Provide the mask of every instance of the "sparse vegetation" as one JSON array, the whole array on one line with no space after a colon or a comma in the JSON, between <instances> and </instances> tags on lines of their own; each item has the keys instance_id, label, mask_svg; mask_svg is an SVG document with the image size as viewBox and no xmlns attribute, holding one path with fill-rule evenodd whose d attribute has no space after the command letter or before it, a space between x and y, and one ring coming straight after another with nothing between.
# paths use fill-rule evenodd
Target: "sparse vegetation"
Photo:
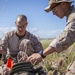
<instances>
[{"instance_id":1,"label":"sparse vegetation","mask_svg":"<svg viewBox=\"0 0 75 75\"><path fill-rule=\"evenodd\" d=\"M47 62L45 64L47 71L50 71L52 68L52 70L55 69L53 70L57 69L51 66L54 64L51 63L56 63L54 65L57 64L58 60L58 59L63 57L64 59L64 61L62 67L58 70L61 72L65 71L66 70L68 65L74 61L75 61L75 44L72 45L66 50L58 54L59 53L54 53L47 56L44 60L47 60L43 62ZM51 42L53 39L49 39L47 40L46 38L45 40L41 40L42 46L43 44L44 50L47 46L48 48L48 46Z\"/></svg>"},{"instance_id":2,"label":"sparse vegetation","mask_svg":"<svg viewBox=\"0 0 75 75\"><path fill-rule=\"evenodd\" d=\"M66 70L68 65L74 61L75 61L75 44L72 45L66 50L58 54L59 53L54 53L47 56L44 60L44 62L43 60L41 66L42 64L47 72L55 70L57 70L58 66L57 65L59 61L60 58L63 58L64 60L62 65L63 66L59 68L59 72L62 72ZM42 39L41 42L45 50L46 47L47 48L52 41L54 39ZM47 74L50 75L52 74ZM60 64L61 66L61 63Z\"/></svg>"},{"instance_id":3,"label":"sparse vegetation","mask_svg":"<svg viewBox=\"0 0 75 75\"><path fill-rule=\"evenodd\" d=\"M45 39L41 40L41 42L43 46L44 49L47 48L50 43L50 41L51 43L53 39Z\"/></svg>"}]
</instances>

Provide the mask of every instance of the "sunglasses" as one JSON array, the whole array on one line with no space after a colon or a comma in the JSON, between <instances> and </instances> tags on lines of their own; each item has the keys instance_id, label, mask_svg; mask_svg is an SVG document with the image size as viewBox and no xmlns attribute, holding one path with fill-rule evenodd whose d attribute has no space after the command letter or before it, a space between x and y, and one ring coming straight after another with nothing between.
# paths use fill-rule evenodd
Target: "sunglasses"
<instances>
[{"instance_id":1,"label":"sunglasses","mask_svg":"<svg viewBox=\"0 0 75 75\"><path fill-rule=\"evenodd\" d=\"M53 5L52 11L55 12L56 11L55 7L56 7L62 3L57 3L54 7Z\"/></svg>"},{"instance_id":2,"label":"sunglasses","mask_svg":"<svg viewBox=\"0 0 75 75\"><path fill-rule=\"evenodd\" d=\"M25 28L26 26L27 25L20 26L22 25L15 25L19 28Z\"/></svg>"},{"instance_id":3,"label":"sunglasses","mask_svg":"<svg viewBox=\"0 0 75 75\"><path fill-rule=\"evenodd\" d=\"M56 7L60 4L62 3L58 3L54 6L53 7L52 9Z\"/></svg>"}]
</instances>

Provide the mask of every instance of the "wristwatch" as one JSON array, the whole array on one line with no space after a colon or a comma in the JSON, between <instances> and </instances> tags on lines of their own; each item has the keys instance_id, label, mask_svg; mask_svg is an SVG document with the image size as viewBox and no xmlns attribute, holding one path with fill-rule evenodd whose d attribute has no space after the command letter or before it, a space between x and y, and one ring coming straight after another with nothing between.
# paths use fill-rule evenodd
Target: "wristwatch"
<instances>
[{"instance_id":1,"label":"wristwatch","mask_svg":"<svg viewBox=\"0 0 75 75\"><path fill-rule=\"evenodd\" d=\"M43 51L42 50L38 53L40 54L42 58L43 58L47 57L43 55Z\"/></svg>"}]
</instances>

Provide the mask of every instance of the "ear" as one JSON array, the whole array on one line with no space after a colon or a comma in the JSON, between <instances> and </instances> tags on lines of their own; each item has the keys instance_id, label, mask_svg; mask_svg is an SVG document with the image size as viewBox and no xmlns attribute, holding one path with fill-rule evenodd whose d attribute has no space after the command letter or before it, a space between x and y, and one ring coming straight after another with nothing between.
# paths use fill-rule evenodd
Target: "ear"
<instances>
[{"instance_id":1,"label":"ear","mask_svg":"<svg viewBox=\"0 0 75 75\"><path fill-rule=\"evenodd\" d=\"M15 25L16 27L16 23L15 21Z\"/></svg>"},{"instance_id":2,"label":"ear","mask_svg":"<svg viewBox=\"0 0 75 75\"><path fill-rule=\"evenodd\" d=\"M28 21L26 25L27 27L28 25Z\"/></svg>"}]
</instances>

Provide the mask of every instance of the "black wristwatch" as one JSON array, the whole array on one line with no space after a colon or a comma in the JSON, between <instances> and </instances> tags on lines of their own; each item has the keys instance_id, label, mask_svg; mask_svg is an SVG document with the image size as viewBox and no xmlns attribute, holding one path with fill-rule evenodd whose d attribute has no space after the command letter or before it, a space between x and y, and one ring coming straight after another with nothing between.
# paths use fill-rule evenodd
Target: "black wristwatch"
<instances>
[{"instance_id":1,"label":"black wristwatch","mask_svg":"<svg viewBox=\"0 0 75 75\"><path fill-rule=\"evenodd\" d=\"M42 50L38 53L40 54L42 58L43 58L47 57L43 55L43 51Z\"/></svg>"}]
</instances>

